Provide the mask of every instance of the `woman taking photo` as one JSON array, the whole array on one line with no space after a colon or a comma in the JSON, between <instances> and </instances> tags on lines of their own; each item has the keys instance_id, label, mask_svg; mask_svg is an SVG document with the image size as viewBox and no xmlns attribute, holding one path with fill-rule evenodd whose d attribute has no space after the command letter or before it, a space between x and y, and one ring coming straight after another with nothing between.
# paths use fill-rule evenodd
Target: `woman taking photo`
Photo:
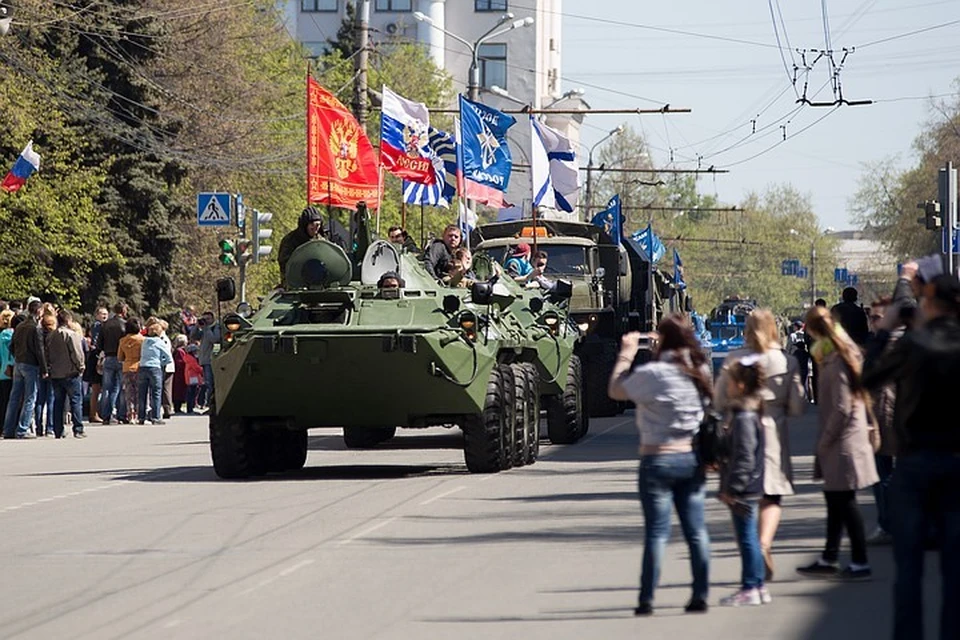
<instances>
[{"instance_id":1,"label":"woman taking photo","mask_svg":"<svg viewBox=\"0 0 960 640\"><path fill-rule=\"evenodd\" d=\"M656 334L646 336L655 342L653 360L634 369L633 364L643 335L636 332L625 335L608 386L608 393L613 400L632 401L636 404L636 424L640 434L639 494L645 521L645 534L640 591L636 615L652 615L654 596L665 546L669 536L671 505L675 505L690 555L693 578L693 594L685 610L691 612L707 612L709 573L709 539L704 518L705 476L693 447L693 440L704 414L704 405L712 399L712 384L710 367L689 322L682 315L674 314L662 319Z\"/></svg>"},{"instance_id":2,"label":"woman taking photo","mask_svg":"<svg viewBox=\"0 0 960 640\"><path fill-rule=\"evenodd\" d=\"M789 443L788 416L800 416L806 403L800 377L798 360L782 350L775 316L768 309L756 309L747 316L745 330L745 348L733 351L727 356L715 387L715 405L718 410L728 410L729 367L750 354L759 356L758 362L765 373L765 382L760 392L764 408L763 422L764 430L764 470L763 493L759 507L759 539L765 567L765 581L771 581L774 569L771 548L780 522L782 497L794 494L792 469Z\"/></svg>"},{"instance_id":3,"label":"woman taking photo","mask_svg":"<svg viewBox=\"0 0 960 640\"><path fill-rule=\"evenodd\" d=\"M872 573L868 562L863 518L856 500L856 491L873 485L879 481L868 431L867 408L869 397L861 382L862 358L860 349L839 325L835 323L826 308L814 307L806 315L806 329L816 339L810 353L818 364L819 433L816 448L815 477L822 477L827 509L827 527L825 548L820 558L810 565L796 568L799 574L814 577L836 577L848 580L870 580ZM840 543L845 528L850 539L851 563L841 571L838 564Z\"/></svg>"}]
</instances>

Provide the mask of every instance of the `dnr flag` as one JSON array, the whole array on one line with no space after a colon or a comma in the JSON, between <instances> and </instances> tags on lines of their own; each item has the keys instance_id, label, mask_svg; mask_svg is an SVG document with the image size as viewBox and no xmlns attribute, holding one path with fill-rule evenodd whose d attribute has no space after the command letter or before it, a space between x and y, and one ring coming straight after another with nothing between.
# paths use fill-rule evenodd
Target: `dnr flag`
<instances>
[{"instance_id":1,"label":"dnr flag","mask_svg":"<svg viewBox=\"0 0 960 640\"><path fill-rule=\"evenodd\" d=\"M429 113L425 105L405 99L383 86L383 98L381 124L380 160L386 170L405 180L425 184L433 184L435 177L429 146Z\"/></svg>"},{"instance_id":2,"label":"dnr flag","mask_svg":"<svg viewBox=\"0 0 960 640\"><path fill-rule=\"evenodd\" d=\"M506 141L506 132L515 122L515 118L485 105L469 101L461 95L459 99L462 169L463 179L503 192L507 191L512 165L512 158Z\"/></svg>"}]
</instances>

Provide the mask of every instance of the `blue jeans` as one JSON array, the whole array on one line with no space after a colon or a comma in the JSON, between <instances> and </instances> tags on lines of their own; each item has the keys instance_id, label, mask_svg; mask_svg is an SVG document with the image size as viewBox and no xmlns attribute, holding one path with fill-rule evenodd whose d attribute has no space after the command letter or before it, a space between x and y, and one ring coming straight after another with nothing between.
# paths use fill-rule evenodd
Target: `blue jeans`
<instances>
[{"instance_id":1,"label":"blue jeans","mask_svg":"<svg viewBox=\"0 0 960 640\"><path fill-rule=\"evenodd\" d=\"M37 398L34 411L34 422L37 435L50 435L54 433L54 418L53 414L54 389L50 379L39 378L38 385Z\"/></svg>"},{"instance_id":2,"label":"blue jeans","mask_svg":"<svg viewBox=\"0 0 960 640\"><path fill-rule=\"evenodd\" d=\"M64 437L64 425L65 403L69 400L71 413L73 432L75 434L83 432L82 413L82 406L83 402L81 390L81 378L79 375L68 378L51 379L54 395L53 410L52 408L54 422L53 431L56 437Z\"/></svg>"},{"instance_id":3,"label":"blue jeans","mask_svg":"<svg viewBox=\"0 0 960 640\"><path fill-rule=\"evenodd\" d=\"M13 384L4 422L4 438L22 437L28 433L33 419L40 374L39 366L23 363L16 363L14 369Z\"/></svg>"},{"instance_id":4,"label":"blue jeans","mask_svg":"<svg viewBox=\"0 0 960 640\"><path fill-rule=\"evenodd\" d=\"M876 466L880 481L873 486L873 490L877 512L877 521L878 527L887 533L891 532L890 512L891 496L891 482L894 470L894 456L876 454L875 459Z\"/></svg>"},{"instance_id":5,"label":"blue jeans","mask_svg":"<svg viewBox=\"0 0 960 640\"><path fill-rule=\"evenodd\" d=\"M214 377L212 364L206 364L202 366L204 378L204 382L207 388L206 401L207 406L213 407L214 402L214 394L215 390L214 383Z\"/></svg>"},{"instance_id":6,"label":"blue jeans","mask_svg":"<svg viewBox=\"0 0 960 640\"><path fill-rule=\"evenodd\" d=\"M664 549L670 534L671 522L670 515L672 503L676 510L688 546L693 577L693 597L707 600L709 586L709 538L705 523L704 511L705 495L705 477L694 453L682 453L641 456L639 475L639 493L645 521L645 536L639 602L652 602L659 579Z\"/></svg>"},{"instance_id":7,"label":"blue jeans","mask_svg":"<svg viewBox=\"0 0 960 640\"><path fill-rule=\"evenodd\" d=\"M741 558L741 578L742 588L746 589L761 588L764 583L765 571L758 534L758 524L759 504L754 501L744 501L731 508L732 518Z\"/></svg>"},{"instance_id":8,"label":"blue jeans","mask_svg":"<svg viewBox=\"0 0 960 640\"><path fill-rule=\"evenodd\" d=\"M893 547L896 572L894 587L894 640L921 640L924 636L922 595L925 543L931 523L936 524L940 535L940 567L942 586L942 600L939 637L943 640L960 638L960 557L960 455L947 452L916 452L897 457L897 464L892 486L893 504L892 520Z\"/></svg>"},{"instance_id":9,"label":"blue jeans","mask_svg":"<svg viewBox=\"0 0 960 640\"><path fill-rule=\"evenodd\" d=\"M138 417L142 421L147 420L147 406L148 394L150 399L151 420L158 422L161 418L161 405L163 374L163 369L159 367L150 367L140 366L138 374Z\"/></svg>"},{"instance_id":10,"label":"blue jeans","mask_svg":"<svg viewBox=\"0 0 960 640\"><path fill-rule=\"evenodd\" d=\"M104 360L100 402L100 417L105 421L113 418L115 407L116 409L116 419L121 420L126 420L126 404L122 396L122 363L114 356L106 356Z\"/></svg>"}]
</instances>

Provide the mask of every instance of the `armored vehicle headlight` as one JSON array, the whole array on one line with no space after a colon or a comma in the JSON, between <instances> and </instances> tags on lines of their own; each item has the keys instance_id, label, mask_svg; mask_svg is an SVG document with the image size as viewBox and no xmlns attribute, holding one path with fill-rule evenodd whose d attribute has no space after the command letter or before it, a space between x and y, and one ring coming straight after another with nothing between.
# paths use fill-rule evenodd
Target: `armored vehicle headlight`
<instances>
[{"instance_id":1,"label":"armored vehicle headlight","mask_svg":"<svg viewBox=\"0 0 960 640\"><path fill-rule=\"evenodd\" d=\"M229 332L237 332L246 326L250 326L249 320L248 322L240 315L236 313L230 313L225 316L223 320L224 328Z\"/></svg>"},{"instance_id":2,"label":"armored vehicle headlight","mask_svg":"<svg viewBox=\"0 0 960 640\"><path fill-rule=\"evenodd\" d=\"M465 333L469 339L475 341L477 336L477 318L475 314L471 312L464 312L459 317L459 323L461 328Z\"/></svg>"},{"instance_id":3,"label":"armored vehicle headlight","mask_svg":"<svg viewBox=\"0 0 960 640\"><path fill-rule=\"evenodd\" d=\"M549 314L544 317L543 320L549 330L555 335L557 334L560 323L560 319L557 315L553 314Z\"/></svg>"}]
</instances>

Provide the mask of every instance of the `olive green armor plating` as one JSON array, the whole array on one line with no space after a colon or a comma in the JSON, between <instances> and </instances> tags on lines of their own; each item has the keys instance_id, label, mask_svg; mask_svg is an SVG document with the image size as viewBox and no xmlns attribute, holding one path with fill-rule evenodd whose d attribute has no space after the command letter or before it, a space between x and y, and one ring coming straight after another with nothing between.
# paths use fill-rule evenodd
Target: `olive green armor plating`
<instances>
[{"instance_id":1,"label":"olive green armor plating","mask_svg":"<svg viewBox=\"0 0 960 640\"><path fill-rule=\"evenodd\" d=\"M272 294L250 318L234 312L223 316L223 344L214 359L215 406L209 427L214 468L221 477L234 478L300 468L307 454L307 428L342 427L348 448L374 447L392 438L397 427L459 426L463 432L466 464L472 472L491 472L534 462L538 454L541 409L546 409L548 433L553 442L572 443L586 432L580 365L574 353L582 332L567 316L565 300L523 289L507 277L495 277L468 288L447 288L433 280L417 257L383 241L356 242L358 261L329 241L317 238L295 249L286 266L286 289ZM404 280L401 288L379 288L380 277L392 271ZM486 264L490 276L497 276L497 266Z\"/></svg>"}]
</instances>

